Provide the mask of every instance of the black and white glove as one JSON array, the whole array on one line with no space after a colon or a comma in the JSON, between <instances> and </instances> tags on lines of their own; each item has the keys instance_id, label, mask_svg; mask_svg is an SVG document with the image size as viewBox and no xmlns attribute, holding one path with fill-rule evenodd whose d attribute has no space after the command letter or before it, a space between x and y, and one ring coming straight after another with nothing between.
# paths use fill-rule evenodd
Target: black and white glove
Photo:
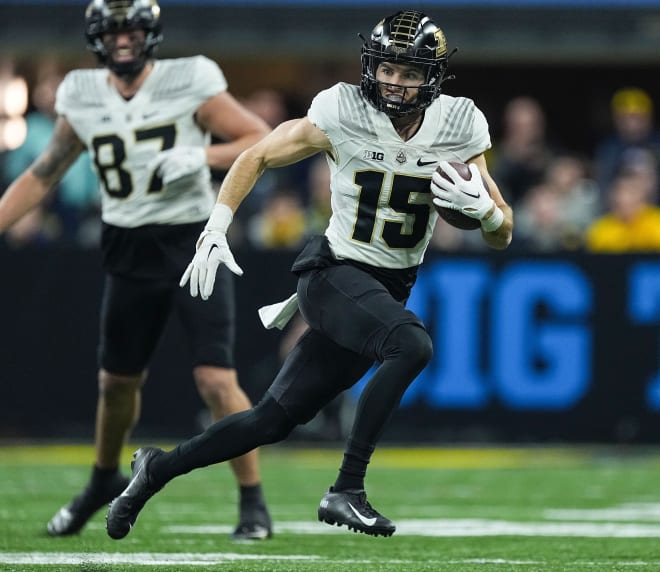
<instances>
[{"instance_id":1,"label":"black and white glove","mask_svg":"<svg viewBox=\"0 0 660 572\"><path fill-rule=\"evenodd\" d=\"M149 167L152 171L156 171L165 185L198 172L207 167L207 162L206 151L204 147L196 146L175 146L175 147L159 152L150 163Z\"/></svg>"},{"instance_id":2,"label":"black and white glove","mask_svg":"<svg viewBox=\"0 0 660 572\"><path fill-rule=\"evenodd\" d=\"M472 176L469 180L461 177L454 167L447 161L442 161L439 165L451 180L446 179L437 170L433 173L431 183L431 190L434 196L433 203L439 207L447 208L459 211L469 217L480 220L482 229L488 232L492 232L500 227L504 219L504 215L502 211L495 203L484 184L479 168L474 164L467 165Z\"/></svg>"},{"instance_id":3,"label":"black and white glove","mask_svg":"<svg viewBox=\"0 0 660 572\"><path fill-rule=\"evenodd\" d=\"M449 162L443 161L439 165L445 173L450 177L451 181L442 176L437 170L432 175L431 190L434 196L433 202L438 206L457 210L470 217L481 220L493 206L494 202L483 184L481 174L476 164L469 164L469 169L472 176L469 180L463 179Z\"/></svg>"},{"instance_id":4,"label":"black and white glove","mask_svg":"<svg viewBox=\"0 0 660 572\"><path fill-rule=\"evenodd\" d=\"M203 300L207 300L213 292L217 270L220 264L225 264L230 271L237 275L243 275L243 271L236 262L228 244L226 234L233 217L233 212L229 207L223 204L216 204L212 213L205 227L198 240L196 253L183 275L179 284L182 288L190 280L190 293L194 298L199 294Z\"/></svg>"}]
</instances>

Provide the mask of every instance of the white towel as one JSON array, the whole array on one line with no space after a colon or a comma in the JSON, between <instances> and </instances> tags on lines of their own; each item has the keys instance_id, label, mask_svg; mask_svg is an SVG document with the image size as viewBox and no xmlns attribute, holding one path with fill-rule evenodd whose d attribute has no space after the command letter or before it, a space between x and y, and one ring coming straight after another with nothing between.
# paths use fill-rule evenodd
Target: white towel
<instances>
[{"instance_id":1,"label":"white towel","mask_svg":"<svg viewBox=\"0 0 660 572\"><path fill-rule=\"evenodd\" d=\"M277 328L282 330L290 320L298 309L297 294L295 293L284 301L269 305L259 308L258 313L263 325L267 329Z\"/></svg>"}]
</instances>

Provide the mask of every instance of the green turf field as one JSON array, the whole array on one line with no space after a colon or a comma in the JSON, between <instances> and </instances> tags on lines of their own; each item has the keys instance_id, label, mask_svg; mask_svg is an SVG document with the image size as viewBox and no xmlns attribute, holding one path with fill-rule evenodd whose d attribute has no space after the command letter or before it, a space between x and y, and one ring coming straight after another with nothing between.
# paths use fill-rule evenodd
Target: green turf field
<instances>
[{"instance_id":1,"label":"green turf field","mask_svg":"<svg viewBox=\"0 0 660 572\"><path fill-rule=\"evenodd\" d=\"M227 466L204 468L172 482L146 506L130 536L120 542L109 539L104 530L104 512L99 513L79 537L50 539L45 533L45 524L55 510L85 483L92 453L89 447L0 447L0 571L170 571L359 572L363 571L506 572L552 571L563 572L660 571L660 451L577 449L379 449L374 456L368 478L368 492L375 507L397 523L397 533L391 538L373 538L316 522L316 506L324 490L334 480L341 453L337 450L308 450L272 446L262 452L262 468L266 492L276 527L273 540L246 544L232 543L228 537L236 517L236 492Z\"/></svg>"}]
</instances>

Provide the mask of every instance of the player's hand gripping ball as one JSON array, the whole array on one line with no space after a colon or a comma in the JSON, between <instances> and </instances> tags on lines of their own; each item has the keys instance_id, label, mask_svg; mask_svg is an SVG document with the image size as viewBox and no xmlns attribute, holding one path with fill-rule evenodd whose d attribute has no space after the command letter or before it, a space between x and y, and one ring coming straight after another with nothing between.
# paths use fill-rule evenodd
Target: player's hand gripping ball
<instances>
[{"instance_id":1,"label":"player's hand gripping ball","mask_svg":"<svg viewBox=\"0 0 660 572\"><path fill-rule=\"evenodd\" d=\"M487 183L481 176L481 185L472 180L473 172L468 164L457 162L448 162L450 169L444 170L441 163L434 174L431 188L435 198L434 205L441 218L454 227L465 230L474 230L481 227L482 209L475 210L470 206L475 205L479 207L483 204L492 204ZM474 165L473 169L476 173L477 169Z\"/></svg>"}]
</instances>

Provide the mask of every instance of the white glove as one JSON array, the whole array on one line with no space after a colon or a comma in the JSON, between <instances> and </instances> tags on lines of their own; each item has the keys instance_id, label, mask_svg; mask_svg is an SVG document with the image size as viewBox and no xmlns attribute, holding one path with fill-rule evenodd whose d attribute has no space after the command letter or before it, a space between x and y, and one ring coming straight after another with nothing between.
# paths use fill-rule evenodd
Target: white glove
<instances>
[{"instance_id":1,"label":"white glove","mask_svg":"<svg viewBox=\"0 0 660 572\"><path fill-rule=\"evenodd\" d=\"M233 213L229 207L223 204L216 204L209 220L197 243L197 249L192 261L187 268L182 277L179 284L181 288L190 280L190 293L194 298L199 294L203 300L207 300L211 295L213 291L217 270L220 264L225 264L230 271L239 276L243 274L243 270L237 264L227 242L226 234L233 217Z\"/></svg>"},{"instance_id":2,"label":"white glove","mask_svg":"<svg viewBox=\"0 0 660 572\"><path fill-rule=\"evenodd\" d=\"M150 170L156 171L165 185L182 178L193 174L201 170L207 166L206 151L204 147L196 146L177 146L160 152L149 163Z\"/></svg>"},{"instance_id":3,"label":"white glove","mask_svg":"<svg viewBox=\"0 0 660 572\"><path fill-rule=\"evenodd\" d=\"M439 163L442 170L453 180L448 182L437 170L432 174L431 189L434 196L433 202L436 206L457 210L472 218L483 220L485 216L492 208L494 203L483 183L480 171L475 164L469 164L469 169L472 175L470 180L464 180L448 162L444 161Z\"/></svg>"}]
</instances>

